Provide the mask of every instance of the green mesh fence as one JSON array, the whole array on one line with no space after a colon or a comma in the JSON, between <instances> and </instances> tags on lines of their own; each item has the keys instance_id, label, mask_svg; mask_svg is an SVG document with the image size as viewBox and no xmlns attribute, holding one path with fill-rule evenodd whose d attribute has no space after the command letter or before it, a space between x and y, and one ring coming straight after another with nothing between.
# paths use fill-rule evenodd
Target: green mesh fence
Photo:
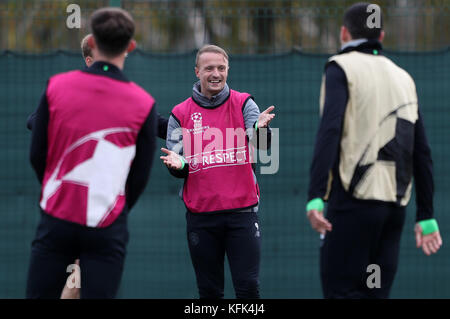
<instances>
[{"instance_id":1,"label":"green mesh fence","mask_svg":"<svg viewBox=\"0 0 450 319\"><path fill-rule=\"evenodd\" d=\"M23 52L46 53L57 49L74 50L79 49L79 41L88 31L89 16L96 9L107 5L121 6L131 13L136 23L136 39L143 50L162 53L185 52L198 48L205 43L213 43L226 48L230 54L272 54L288 52L294 47L310 53L335 52L339 47L339 31L345 9L356 1L352 0L155 0L2 0L0 3L0 48ZM384 40L385 48L407 51L431 51L446 48L450 43L450 33L445 31L450 29L450 0L376 0L383 13L383 27L389 36ZM70 4L76 4L80 7L81 23L80 28L67 28L66 22L70 14L66 10Z\"/></svg>"},{"instance_id":2,"label":"green mesh fence","mask_svg":"<svg viewBox=\"0 0 450 319\"><path fill-rule=\"evenodd\" d=\"M319 118L318 104L321 75L327 56L292 53L280 55L231 56L229 82L231 88L252 93L261 109L273 104L276 108L276 117L271 126L279 128L280 170L274 175L258 175L261 191L260 222L262 233L261 291L263 298L321 298L318 261L319 237L311 228L304 215L310 161ZM23 298L31 244L39 216L38 200L40 188L28 160L30 133L25 127L27 116L36 108L49 76L56 73L84 67L80 54L60 52L48 55L27 55L4 53L0 55L0 102L0 200L2 204L0 230L0 298ZM435 184L435 212L440 224L444 245L436 256L427 257L415 247L413 232L415 212L414 198L410 203L402 241L398 273L392 291L393 298L450 298L450 252L447 239L450 226L448 192L450 188L450 58L450 50L423 54L387 53L395 62L408 70L415 80L434 160ZM172 177L157 157L153 166L149 184L129 218L130 240L124 275L119 294L120 298L194 298L198 296L186 240L184 205L177 195L182 181ZM136 52L127 57L125 74L154 95L160 113L167 117L172 107L190 95L195 78L193 69L195 53L179 55L158 55ZM229 271L226 267L226 297L234 298ZM158 140L158 146L164 145L162 140Z\"/></svg>"}]
</instances>

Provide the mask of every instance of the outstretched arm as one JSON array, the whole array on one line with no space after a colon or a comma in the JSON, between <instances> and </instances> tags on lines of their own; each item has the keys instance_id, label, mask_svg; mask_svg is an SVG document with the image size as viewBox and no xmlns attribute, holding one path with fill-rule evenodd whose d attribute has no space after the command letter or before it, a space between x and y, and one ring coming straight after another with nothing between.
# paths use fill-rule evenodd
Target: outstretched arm
<instances>
[{"instance_id":1,"label":"outstretched arm","mask_svg":"<svg viewBox=\"0 0 450 319\"><path fill-rule=\"evenodd\" d=\"M271 106L269 107L259 115L257 124L257 128L267 128L269 124L275 116L275 114L274 113L270 113L276 108L273 106Z\"/></svg>"},{"instance_id":2,"label":"outstretched arm","mask_svg":"<svg viewBox=\"0 0 450 319\"><path fill-rule=\"evenodd\" d=\"M257 104L250 97L247 101L243 109L243 114L245 125L250 143L258 149L270 149L271 145L271 130L269 124L275 116L275 114L271 113L275 107L271 106L261 113Z\"/></svg>"},{"instance_id":3,"label":"outstretched arm","mask_svg":"<svg viewBox=\"0 0 450 319\"><path fill-rule=\"evenodd\" d=\"M168 155L160 157L168 168L171 175L178 178L186 178L189 173L189 169L188 165L183 165L178 169L179 166L175 164L176 160L178 159L184 163L183 154L183 150L182 129L178 121L174 115L170 115L168 122L167 129L166 148L160 149ZM165 152L169 150L169 153Z\"/></svg>"}]
</instances>

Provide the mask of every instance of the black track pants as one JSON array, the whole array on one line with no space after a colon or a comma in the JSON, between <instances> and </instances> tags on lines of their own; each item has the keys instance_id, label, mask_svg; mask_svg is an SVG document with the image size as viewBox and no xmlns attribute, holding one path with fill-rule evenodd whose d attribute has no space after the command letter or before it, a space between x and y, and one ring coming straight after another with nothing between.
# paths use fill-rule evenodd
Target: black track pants
<instances>
[{"instance_id":1,"label":"black track pants","mask_svg":"<svg viewBox=\"0 0 450 319\"><path fill-rule=\"evenodd\" d=\"M224 258L226 253L229 262L236 298L254 299L259 297L259 274L261 242L261 235L257 213L245 212L233 212L209 214L205 213L194 213L186 212L188 244L193 265L195 271L200 298L215 299L224 297Z\"/></svg>"},{"instance_id":2,"label":"black track pants","mask_svg":"<svg viewBox=\"0 0 450 319\"><path fill-rule=\"evenodd\" d=\"M327 211L327 218L332 224L333 230L327 233L321 244L320 255L321 279L324 298L388 298L396 272L398 263L400 240L405 219L405 208L395 206L391 204L370 202L355 210L339 210L331 208ZM373 270L367 271L367 267L372 264L380 266L381 282L381 288L368 288L367 280L374 272ZM371 277L369 281L373 282Z\"/></svg>"},{"instance_id":3,"label":"black track pants","mask_svg":"<svg viewBox=\"0 0 450 319\"><path fill-rule=\"evenodd\" d=\"M80 258L81 280L81 298L114 298L117 293L122 275L128 239L127 218L125 212L110 226L103 228L90 228L58 219L42 213L41 218L32 247L28 274L26 294L26 298L60 298L62 290L70 273L66 272L68 265L73 264L76 258Z\"/></svg>"}]
</instances>

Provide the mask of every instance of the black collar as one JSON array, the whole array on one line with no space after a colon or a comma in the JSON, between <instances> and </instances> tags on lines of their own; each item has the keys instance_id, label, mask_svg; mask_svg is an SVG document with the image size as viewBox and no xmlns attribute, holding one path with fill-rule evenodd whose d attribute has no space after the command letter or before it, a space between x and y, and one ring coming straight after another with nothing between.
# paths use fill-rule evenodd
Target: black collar
<instances>
[{"instance_id":1,"label":"black collar","mask_svg":"<svg viewBox=\"0 0 450 319\"><path fill-rule=\"evenodd\" d=\"M82 71L88 73L105 76L121 81L125 82L129 82L129 81L120 69L116 66L110 63L102 61L97 61L88 68L86 68Z\"/></svg>"},{"instance_id":2,"label":"black collar","mask_svg":"<svg viewBox=\"0 0 450 319\"><path fill-rule=\"evenodd\" d=\"M351 46L346 48L338 53L339 54L347 53L352 51L356 51L369 54L376 55L382 55L382 51L383 49L381 43L377 40L369 40L365 42L364 42L357 46Z\"/></svg>"}]
</instances>

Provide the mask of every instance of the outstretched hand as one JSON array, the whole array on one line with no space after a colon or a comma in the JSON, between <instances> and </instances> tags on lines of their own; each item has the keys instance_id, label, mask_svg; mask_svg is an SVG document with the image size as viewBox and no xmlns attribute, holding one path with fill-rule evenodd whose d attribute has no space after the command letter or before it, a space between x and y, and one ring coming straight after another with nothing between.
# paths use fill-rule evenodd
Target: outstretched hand
<instances>
[{"instance_id":1,"label":"outstretched hand","mask_svg":"<svg viewBox=\"0 0 450 319\"><path fill-rule=\"evenodd\" d=\"M268 126L271 121L275 116L275 114L269 114L274 110L275 106L271 106L261 113L260 114L258 120L258 125L257 123L258 128L263 128Z\"/></svg>"},{"instance_id":2,"label":"outstretched hand","mask_svg":"<svg viewBox=\"0 0 450 319\"><path fill-rule=\"evenodd\" d=\"M422 227L417 223L414 230L415 231L416 245L417 248L422 248L423 251L426 255L430 255L437 252L440 248L442 244L442 239L439 231L436 231L430 234L426 235L422 235Z\"/></svg>"},{"instance_id":3,"label":"outstretched hand","mask_svg":"<svg viewBox=\"0 0 450 319\"><path fill-rule=\"evenodd\" d=\"M164 164L169 168L174 169L181 169L182 167L182 162L178 154L165 148L161 148L161 151L167 154L166 156L160 156L160 159L162 159Z\"/></svg>"}]
</instances>

